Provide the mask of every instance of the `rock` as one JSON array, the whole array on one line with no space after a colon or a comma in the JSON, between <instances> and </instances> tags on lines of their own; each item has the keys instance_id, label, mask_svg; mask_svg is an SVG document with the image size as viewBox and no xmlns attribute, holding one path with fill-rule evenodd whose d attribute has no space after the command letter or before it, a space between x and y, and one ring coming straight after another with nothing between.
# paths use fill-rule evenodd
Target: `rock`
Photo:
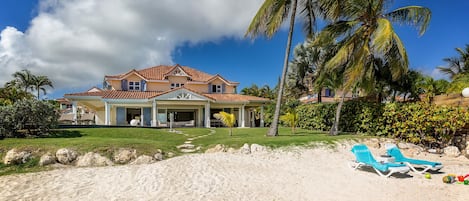
<instances>
[{"instance_id":1,"label":"rock","mask_svg":"<svg viewBox=\"0 0 469 201\"><path fill-rule=\"evenodd\" d=\"M456 157L460 156L461 153L460 153L459 149L455 146L447 146L449 147L445 147L444 150L444 154L451 157Z\"/></svg>"},{"instance_id":2,"label":"rock","mask_svg":"<svg viewBox=\"0 0 469 201\"><path fill-rule=\"evenodd\" d=\"M225 152L226 150L225 146L221 144L217 144L215 147L207 149L205 152L206 153L214 153L221 152Z\"/></svg>"},{"instance_id":3,"label":"rock","mask_svg":"<svg viewBox=\"0 0 469 201\"><path fill-rule=\"evenodd\" d=\"M114 161L117 163L124 164L129 162L137 158L137 154L135 149L127 149L121 148L115 153L114 154Z\"/></svg>"},{"instance_id":4,"label":"rock","mask_svg":"<svg viewBox=\"0 0 469 201\"><path fill-rule=\"evenodd\" d=\"M31 153L25 151L21 151L21 152L15 149L10 149L6 154L4 158L4 164L8 165L13 164L19 164L26 163L31 157Z\"/></svg>"},{"instance_id":5,"label":"rock","mask_svg":"<svg viewBox=\"0 0 469 201\"><path fill-rule=\"evenodd\" d=\"M229 153L236 153L237 151L237 150L231 147L229 148L228 148L226 152Z\"/></svg>"},{"instance_id":6,"label":"rock","mask_svg":"<svg viewBox=\"0 0 469 201\"><path fill-rule=\"evenodd\" d=\"M163 153L159 153L157 152L154 156L154 157L156 161L160 161L164 160L164 154Z\"/></svg>"},{"instance_id":7,"label":"rock","mask_svg":"<svg viewBox=\"0 0 469 201\"><path fill-rule=\"evenodd\" d=\"M175 156L176 155L172 152L168 152L167 155L168 158L171 158Z\"/></svg>"},{"instance_id":8,"label":"rock","mask_svg":"<svg viewBox=\"0 0 469 201\"><path fill-rule=\"evenodd\" d=\"M379 139L373 138L367 140L365 140L364 143L366 145L369 147L378 149L379 148L381 147Z\"/></svg>"},{"instance_id":9,"label":"rock","mask_svg":"<svg viewBox=\"0 0 469 201\"><path fill-rule=\"evenodd\" d=\"M251 152L250 147L246 142L243 146L243 147L240 148L240 153L245 154L250 154Z\"/></svg>"},{"instance_id":10,"label":"rock","mask_svg":"<svg viewBox=\"0 0 469 201\"><path fill-rule=\"evenodd\" d=\"M401 142L397 144L398 148L401 149L408 149L409 148L408 143L403 143Z\"/></svg>"},{"instance_id":11,"label":"rock","mask_svg":"<svg viewBox=\"0 0 469 201\"><path fill-rule=\"evenodd\" d=\"M42 166L54 164L57 162L56 159L56 158L52 153L48 152L46 154L42 155L39 161L39 165Z\"/></svg>"},{"instance_id":12,"label":"rock","mask_svg":"<svg viewBox=\"0 0 469 201\"><path fill-rule=\"evenodd\" d=\"M130 164L134 165L145 164L150 164L156 162L156 161L153 157L146 155L141 155L132 162Z\"/></svg>"},{"instance_id":13,"label":"rock","mask_svg":"<svg viewBox=\"0 0 469 201\"><path fill-rule=\"evenodd\" d=\"M251 153L260 152L266 152L267 150L267 148L263 146L256 144L252 144L250 147L250 149Z\"/></svg>"},{"instance_id":14,"label":"rock","mask_svg":"<svg viewBox=\"0 0 469 201\"><path fill-rule=\"evenodd\" d=\"M76 166L81 167L102 166L109 166L113 165L113 162L109 159L97 153L89 152L82 156L77 157Z\"/></svg>"},{"instance_id":15,"label":"rock","mask_svg":"<svg viewBox=\"0 0 469 201\"><path fill-rule=\"evenodd\" d=\"M56 155L57 161L62 164L70 164L75 161L78 156L78 154L76 151L65 148L63 148L58 150L57 149Z\"/></svg>"},{"instance_id":16,"label":"rock","mask_svg":"<svg viewBox=\"0 0 469 201\"><path fill-rule=\"evenodd\" d=\"M179 149L193 149L195 146L196 145L190 144L183 144L176 147Z\"/></svg>"}]
</instances>

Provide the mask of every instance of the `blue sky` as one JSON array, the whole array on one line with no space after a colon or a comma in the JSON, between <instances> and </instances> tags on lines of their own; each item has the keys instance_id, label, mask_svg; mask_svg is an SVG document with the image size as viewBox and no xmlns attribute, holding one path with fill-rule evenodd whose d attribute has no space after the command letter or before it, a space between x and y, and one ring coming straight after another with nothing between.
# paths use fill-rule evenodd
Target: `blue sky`
<instances>
[{"instance_id":1,"label":"blue sky","mask_svg":"<svg viewBox=\"0 0 469 201\"><path fill-rule=\"evenodd\" d=\"M145 5L136 5L115 6L124 17L106 23L107 12L113 13L113 6L106 6L104 2L114 2L101 0L98 4L93 0L71 1L58 5L52 0L2 0L0 8L0 30L4 30L2 36L0 54L8 54L8 60L0 56L0 69L3 75L0 79L0 84L9 79L9 75L25 66L38 74L46 74L56 83L56 87L47 97L56 99L66 93L83 91L95 85L100 86L104 74L113 74L122 73L133 68L143 68L161 64L180 64L190 66L211 74L218 73L230 80L241 82L240 89L247 87L254 83L261 86L267 84L274 88L280 75L287 35L285 30L280 31L276 36L269 40L262 38L253 41L242 37L248 22L261 0L244 6L252 7L235 13L245 13L235 19L222 5L218 5L221 11L213 16L205 16L195 24L190 18L197 18L197 7L167 3L154 6L167 6L165 16L149 12L145 15ZM393 6L418 5L429 7L432 11L432 21L424 36L419 36L417 29L404 25L395 25L396 30L406 46L409 56L411 67L438 78L442 78L441 74L435 70L436 66L444 65L443 58L457 55L454 49L469 44L469 29L465 20L469 19L469 2L462 0L451 1L451 4L439 1L417 0L396 0ZM141 21L131 21L136 12L130 12L125 16L127 9L134 9L142 16L154 19L162 18L158 23L142 21L143 26L137 26ZM164 17L187 8L196 13L183 17L182 12L173 15L174 23ZM305 39L298 28L292 44L296 45ZM236 1L232 1L228 9L237 9ZM91 18L86 12L97 13L95 9L101 11ZM200 8L201 15L205 15L204 8ZM80 10L76 16L74 10ZM72 5L78 1L80 5ZM158 36L150 36L147 32ZM174 6L175 12L170 11Z\"/></svg>"}]
</instances>

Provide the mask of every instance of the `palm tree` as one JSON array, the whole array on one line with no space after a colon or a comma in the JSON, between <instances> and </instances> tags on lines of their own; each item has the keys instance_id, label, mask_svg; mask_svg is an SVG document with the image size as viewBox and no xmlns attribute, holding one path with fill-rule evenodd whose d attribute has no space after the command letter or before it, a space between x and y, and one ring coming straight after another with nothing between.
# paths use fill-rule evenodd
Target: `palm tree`
<instances>
[{"instance_id":1,"label":"palm tree","mask_svg":"<svg viewBox=\"0 0 469 201\"><path fill-rule=\"evenodd\" d=\"M260 92L259 87L255 84L253 84L249 87L243 88L240 93L243 95L247 95L260 97Z\"/></svg>"},{"instance_id":2,"label":"palm tree","mask_svg":"<svg viewBox=\"0 0 469 201\"><path fill-rule=\"evenodd\" d=\"M327 69L344 68L344 84L342 88L343 94L337 110L335 120L330 132L331 135L337 135L341 107L343 103L345 95L353 86L360 85L365 88L370 87L364 87L362 81L374 79L375 62L376 58L380 58L387 62L391 70L392 79L396 79L407 71L408 67L408 58L403 44L398 36L393 30L392 22L402 23L413 25L418 27L421 35L425 32L431 17L431 12L428 8L417 6L409 6L396 9L388 13L384 9L389 7L390 0L328 0L330 1L323 0L324 5L338 5L324 11L327 17L336 20L324 28L319 35L318 43L324 38L335 38L338 42L338 51L326 64Z\"/></svg>"},{"instance_id":3,"label":"palm tree","mask_svg":"<svg viewBox=\"0 0 469 201\"><path fill-rule=\"evenodd\" d=\"M234 125L236 120L234 114L228 113L221 111L221 112L214 114L214 117L222 122L225 126L229 127L229 135L232 136L232 129Z\"/></svg>"},{"instance_id":4,"label":"palm tree","mask_svg":"<svg viewBox=\"0 0 469 201\"><path fill-rule=\"evenodd\" d=\"M46 76L42 76L43 75L39 76L34 76L33 79L33 84L34 88L37 92L37 98L39 101L40 93L41 89L44 93L45 96L46 92L46 88L45 90L44 86L48 86L52 88L53 88L52 81Z\"/></svg>"},{"instance_id":5,"label":"palm tree","mask_svg":"<svg viewBox=\"0 0 469 201\"><path fill-rule=\"evenodd\" d=\"M270 38L278 31L285 20L290 18L287 42L284 59L283 68L278 90L278 93L275 110L271 126L267 134L269 136L278 136L278 124L280 113L282 99L284 88L284 84L288 67L289 55L290 55L291 43L297 8L300 8L300 14L302 15L304 24L304 30L308 36L312 35L316 21L316 14L315 10L317 6L314 4L317 2L310 0L300 0L301 2L300 6L297 6L298 0L265 0L253 19L245 35L254 38L260 35L264 35ZM291 16L287 16L290 12Z\"/></svg>"},{"instance_id":6,"label":"palm tree","mask_svg":"<svg viewBox=\"0 0 469 201\"><path fill-rule=\"evenodd\" d=\"M15 85L20 88L24 90L26 92L29 90L27 89L32 89L34 85L33 83L34 81L34 76L29 70L25 69L17 72L15 72L12 76L16 79L8 83L8 85Z\"/></svg>"},{"instance_id":7,"label":"palm tree","mask_svg":"<svg viewBox=\"0 0 469 201\"><path fill-rule=\"evenodd\" d=\"M443 61L445 61L448 65L447 67L443 66L436 67L443 73L449 75L452 80L456 77L455 76L461 73L469 73L469 44L466 44L466 45L465 49L459 48L454 49L457 51L459 55L458 57L454 57L444 58Z\"/></svg>"},{"instance_id":8,"label":"palm tree","mask_svg":"<svg viewBox=\"0 0 469 201\"><path fill-rule=\"evenodd\" d=\"M293 134L295 133L295 129L298 123L299 119L298 113L294 110L290 110L292 111L288 112L280 117L280 120L284 122L290 126Z\"/></svg>"}]
</instances>

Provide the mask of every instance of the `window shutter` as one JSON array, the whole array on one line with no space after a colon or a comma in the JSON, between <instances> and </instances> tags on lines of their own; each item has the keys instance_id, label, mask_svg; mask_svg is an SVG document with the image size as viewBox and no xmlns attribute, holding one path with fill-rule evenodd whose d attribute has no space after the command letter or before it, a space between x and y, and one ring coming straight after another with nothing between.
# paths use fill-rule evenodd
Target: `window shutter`
<instances>
[{"instance_id":1,"label":"window shutter","mask_svg":"<svg viewBox=\"0 0 469 201\"><path fill-rule=\"evenodd\" d=\"M127 84L127 80L125 79L123 80L121 80L121 90L126 91L128 90Z\"/></svg>"},{"instance_id":2,"label":"window shutter","mask_svg":"<svg viewBox=\"0 0 469 201\"><path fill-rule=\"evenodd\" d=\"M208 93L212 93L212 85L210 83L208 86Z\"/></svg>"},{"instance_id":3,"label":"window shutter","mask_svg":"<svg viewBox=\"0 0 469 201\"><path fill-rule=\"evenodd\" d=\"M145 80L141 80L141 86L140 87L141 91L146 91L146 81Z\"/></svg>"},{"instance_id":4,"label":"window shutter","mask_svg":"<svg viewBox=\"0 0 469 201\"><path fill-rule=\"evenodd\" d=\"M222 85L222 93L225 93L225 86L227 85L223 84Z\"/></svg>"}]
</instances>

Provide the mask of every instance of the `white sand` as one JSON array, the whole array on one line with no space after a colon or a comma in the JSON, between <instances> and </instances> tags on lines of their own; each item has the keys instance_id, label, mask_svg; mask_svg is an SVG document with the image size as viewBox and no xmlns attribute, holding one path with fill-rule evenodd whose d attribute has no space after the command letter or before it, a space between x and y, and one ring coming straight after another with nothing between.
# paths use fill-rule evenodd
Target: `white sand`
<instances>
[{"instance_id":1,"label":"white sand","mask_svg":"<svg viewBox=\"0 0 469 201\"><path fill-rule=\"evenodd\" d=\"M267 153L259 153L248 155L223 153L187 155L148 165L131 165L96 168L77 168L61 169L45 172L0 177L0 200L426 200L469 200L469 187L461 184L442 184L442 177L448 173L469 174L469 160L462 157L454 159L429 154L418 156L422 159L442 161L445 166L442 174L433 174L431 179L426 179L421 175L413 173L408 176L382 178L372 171L354 170L348 167L348 162L354 158L349 145L341 145L335 150L323 148L308 149L302 148L291 148L287 151L278 150ZM372 149L373 153L377 155L385 151Z\"/></svg>"}]
</instances>

